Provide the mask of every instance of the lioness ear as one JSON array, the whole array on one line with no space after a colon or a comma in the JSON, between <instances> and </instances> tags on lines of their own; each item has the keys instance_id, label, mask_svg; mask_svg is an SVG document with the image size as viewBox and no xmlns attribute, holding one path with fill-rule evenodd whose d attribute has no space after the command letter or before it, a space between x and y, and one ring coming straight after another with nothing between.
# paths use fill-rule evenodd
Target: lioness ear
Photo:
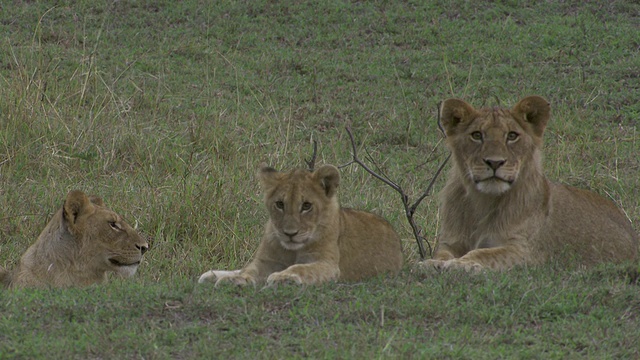
<instances>
[{"instance_id":1,"label":"lioness ear","mask_svg":"<svg viewBox=\"0 0 640 360\"><path fill-rule=\"evenodd\" d=\"M441 105L439 115L440 115L439 122L443 127L446 137L455 134L457 126L461 123L471 120L475 116L477 112L470 104L458 99L448 99L443 101Z\"/></svg>"},{"instance_id":2,"label":"lioness ear","mask_svg":"<svg viewBox=\"0 0 640 360\"><path fill-rule=\"evenodd\" d=\"M67 222L69 227L72 228L76 221L79 215L86 207L90 205L90 200L83 192L78 190L75 190L68 193L67 197L63 206L63 219Z\"/></svg>"},{"instance_id":3,"label":"lioness ear","mask_svg":"<svg viewBox=\"0 0 640 360\"><path fill-rule=\"evenodd\" d=\"M90 202L94 204L95 205L99 206L104 207L104 204L102 199L98 196L94 195L90 195L89 198Z\"/></svg>"},{"instance_id":4,"label":"lioness ear","mask_svg":"<svg viewBox=\"0 0 640 360\"><path fill-rule=\"evenodd\" d=\"M547 100L539 96L530 96L523 99L514 106L512 110L512 113L523 117L525 121L531 125L535 135L539 137L542 137L548 121L550 117L550 105Z\"/></svg>"},{"instance_id":5,"label":"lioness ear","mask_svg":"<svg viewBox=\"0 0 640 360\"><path fill-rule=\"evenodd\" d=\"M277 170L268 166L265 164L260 164L257 175L264 190L265 189L271 187L270 185L277 181L276 175L279 174Z\"/></svg>"},{"instance_id":6,"label":"lioness ear","mask_svg":"<svg viewBox=\"0 0 640 360\"><path fill-rule=\"evenodd\" d=\"M314 178L319 181L324 190L327 197L333 197L336 193L339 185L340 179L340 175L338 170L335 166L329 165L324 165L313 173Z\"/></svg>"}]
</instances>

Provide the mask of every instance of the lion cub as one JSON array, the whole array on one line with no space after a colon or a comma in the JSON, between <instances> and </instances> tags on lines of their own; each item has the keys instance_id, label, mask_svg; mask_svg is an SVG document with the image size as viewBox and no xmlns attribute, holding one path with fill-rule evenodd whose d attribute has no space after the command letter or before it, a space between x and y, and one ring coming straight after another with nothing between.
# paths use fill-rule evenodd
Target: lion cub
<instances>
[{"instance_id":1,"label":"lion cub","mask_svg":"<svg viewBox=\"0 0 640 360\"><path fill-rule=\"evenodd\" d=\"M263 189L265 203L269 213L263 237L253 260L241 270L229 271L209 271L201 275L199 283L215 281L217 285L226 281L240 285L261 283L266 280L268 285L290 282L301 284L315 284L334 280L356 281L387 272L395 274L401 269L403 259L399 237L387 221L374 214L340 207L337 194L340 177L337 167L325 164L314 172L298 169L283 174L269 167L263 167L257 172Z\"/></svg>"},{"instance_id":2,"label":"lion cub","mask_svg":"<svg viewBox=\"0 0 640 360\"><path fill-rule=\"evenodd\" d=\"M425 261L426 265L444 268L480 269L484 268L503 269L522 264L540 264L551 260L587 266L602 262L615 262L637 259L638 238L629 221L614 203L592 192L550 182L545 178L542 168L542 154L543 134L550 116L550 103L538 96L530 96L520 101L511 109L490 108L476 109L462 100L450 99L441 103L440 120L446 134L446 143L453 156L453 166L440 196L441 232L433 259Z\"/></svg>"},{"instance_id":3,"label":"lion cub","mask_svg":"<svg viewBox=\"0 0 640 360\"><path fill-rule=\"evenodd\" d=\"M23 255L18 266L12 273L0 270L0 283L12 288L40 286L65 287L76 286L84 286L105 281L107 272L114 272L126 277L134 275L149 244L116 213L106 208L100 198L93 196L89 197L80 191L70 191L61 209L54 215L37 240Z\"/></svg>"}]
</instances>

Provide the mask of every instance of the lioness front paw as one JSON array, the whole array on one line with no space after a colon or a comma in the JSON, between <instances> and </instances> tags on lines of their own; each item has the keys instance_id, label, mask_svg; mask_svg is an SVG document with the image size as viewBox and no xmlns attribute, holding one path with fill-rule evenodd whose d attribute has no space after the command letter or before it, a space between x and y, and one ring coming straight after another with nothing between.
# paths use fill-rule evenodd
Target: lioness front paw
<instances>
[{"instance_id":1,"label":"lioness front paw","mask_svg":"<svg viewBox=\"0 0 640 360\"><path fill-rule=\"evenodd\" d=\"M282 284L282 285L291 284L298 285L303 284L303 280L301 276L297 274L284 272L275 272L270 275L267 279L267 286L276 286Z\"/></svg>"},{"instance_id":2,"label":"lioness front paw","mask_svg":"<svg viewBox=\"0 0 640 360\"><path fill-rule=\"evenodd\" d=\"M446 269L461 269L468 272L477 273L483 270L483 266L481 264L474 261L466 260L454 259L444 261L443 268Z\"/></svg>"},{"instance_id":3,"label":"lioness front paw","mask_svg":"<svg viewBox=\"0 0 640 360\"><path fill-rule=\"evenodd\" d=\"M441 270L445 268L445 262L447 262L443 260L430 259L423 261L422 261L418 263L419 266L426 269L432 269Z\"/></svg>"}]
</instances>

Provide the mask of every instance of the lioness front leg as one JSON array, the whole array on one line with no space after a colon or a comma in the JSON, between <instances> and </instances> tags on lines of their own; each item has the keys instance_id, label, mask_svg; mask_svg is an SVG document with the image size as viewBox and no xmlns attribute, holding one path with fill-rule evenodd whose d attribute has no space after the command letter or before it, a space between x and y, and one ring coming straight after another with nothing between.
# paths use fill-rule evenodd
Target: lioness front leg
<instances>
[{"instance_id":1,"label":"lioness front leg","mask_svg":"<svg viewBox=\"0 0 640 360\"><path fill-rule=\"evenodd\" d=\"M316 262L314 263L293 265L282 271L273 273L267 278L267 285L271 286L284 283L291 283L308 285L326 282L339 279L340 271L337 263L327 262Z\"/></svg>"},{"instance_id":2,"label":"lioness front leg","mask_svg":"<svg viewBox=\"0 0 640 360\"><path fill-rule=\"evenodd\" d=\"M444 261L443 265L443 269L458 268L468 271L478 271L487 268L495 270L503 270L508 269L514 266L524 264L527 258L525 250L518 246L512 245L490 248L485 248L473 250L461 257Z\"/></svg>"},{"instance_id":3,"label":"lioness front leg","mask_svg":"<svg viewBox=\"0 0 640 360\"><path fill-rule=\"evenodd\" d=\"M446 246L440 245L436 250L434 254L432 259L429 259L422 261L419 263L422 267L431 269L434 268L439 270L444 268L446 261L450 260L455 258L455 255L449 250L448 250Z\"/></svg>"}]
</instances>

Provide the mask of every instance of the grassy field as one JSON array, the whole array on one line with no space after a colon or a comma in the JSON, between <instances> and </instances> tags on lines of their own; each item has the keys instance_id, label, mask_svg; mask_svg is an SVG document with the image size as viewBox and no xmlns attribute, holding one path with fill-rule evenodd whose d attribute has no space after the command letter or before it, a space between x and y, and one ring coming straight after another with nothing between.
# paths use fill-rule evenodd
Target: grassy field
<instances>
[{"instance_id":1,"label":"grassy field","mask_svg":"<svg viewBox=\"0 0 640 360\"><path fill-rule=\"evenodd\" d=\"M11 268L60 206L69 189L97 194L151 239L151 247L136 277L86 289L0 291L0 358L268 358L640 358L640 296L637 267L610 265L584 271L567 271L555 266L473 276L456 272L438 274L413 269L419 255L397 193L354 165L342 168L341 203L372 211L389 219L401 235L407 264L400 276L354 284L331 284L310 288L246 289L197 286L196 279L205 270L238 268L248 261L256 247L266 217L254 172L261 161L282 170L303 165L314 140L318 142L318 163L347 164L352 156L345 125L352 127L360 153L401 185L412 199L420 195L447 154L436 124L436 104L449 97L460 97L478 106L510 106L526 95L539 94L550 100L554 112L545 136L545 170L556 181L593 190L617 202L637 228L640 221L640 38L640 3L623 1L561 2L420 1L314 2L230 1L78 1L7 2L0 4L0 218L0 266ZM428 240L434 240L438 221L435 197L427 197L415 215ZM441 189L445 177L438 178L435 189Z\"/></svg>"}]
</instances>

